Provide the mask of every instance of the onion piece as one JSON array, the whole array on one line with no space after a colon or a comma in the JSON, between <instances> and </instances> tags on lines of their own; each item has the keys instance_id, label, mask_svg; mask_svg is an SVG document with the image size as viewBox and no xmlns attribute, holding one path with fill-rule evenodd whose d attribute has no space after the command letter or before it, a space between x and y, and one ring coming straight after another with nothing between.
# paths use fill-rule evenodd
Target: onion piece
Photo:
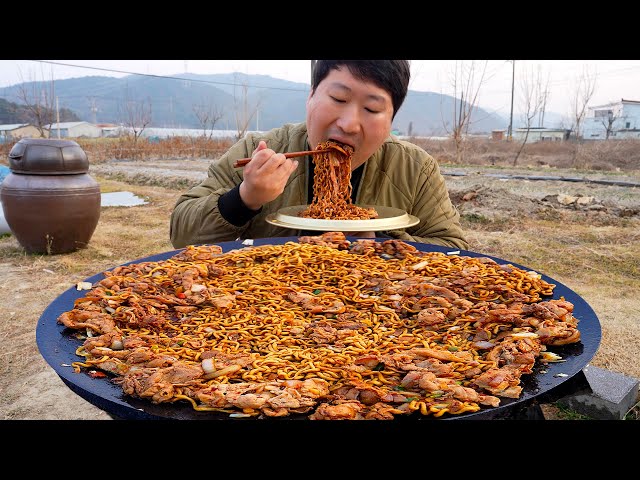
<instances>
[{"instance_id":1,"label":"onion piece","mask_svg":"<svg viewBox=\"0 0 640 480\"><path fill-rule=\"evenodd\" d=\"M538 334L531 332L516 332L518 333L513 333L509 336L516 338L538 338L539 336Z\"/></svg>"},{"instance_id":2,"label":"onion piece","mask_svg":"<svg viewBox=\"0 0 640 480\"><path fill-rule=\"evenodd\" d=\"M215 369L213 358L207 358L203 360L202 359L201 365L205 373L206 374L214 373Z\"/></svg>"},{"instance_id":3,"label":"onion piece","mask_svg":"<svg viewBox=\"0 0 640 480\"><path fill-rule=\"evenodd\" d=\"M561 356L552 352L544 351L546 352L541 352L540 356L540 360L543 362L561 362L565 361Z\"/></svg>"},{"instance_id":4,"label":"onion piece","mask_svg":"<svg viewBox=\"0 0 640 480\"><path fill-rule=\"evenodd\" d=\"M477 341L473 343L473 346L480 349L489 349L494 347L495 345L494 343L487 341Z\"/></svg>"},{"instance_id":5,"label":"onion piece","mask_svg":"<svg viewBox=\"0 0 640 480\"><path fill-rule=\"evenodd\" d=\"M204 376L205 379L210 379L229 374L234 373L242 368L240 365L231 365L226 367L225 367L216 371L214 371L210 373L206 373Z\"/></svg>"}]
</instances>

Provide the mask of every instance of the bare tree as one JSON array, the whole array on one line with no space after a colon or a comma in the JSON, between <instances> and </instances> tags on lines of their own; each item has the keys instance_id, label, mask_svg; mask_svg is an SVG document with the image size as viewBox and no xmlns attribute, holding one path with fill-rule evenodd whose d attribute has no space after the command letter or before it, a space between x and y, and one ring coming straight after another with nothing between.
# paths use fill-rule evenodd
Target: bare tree
<instances>
[{"instance_id":1,"label":"bare tree","mask_svg":"<svg viewBox=\"0 0 640 480\"><path fill-rule=\"evenodd\" d=\"M121 119L123 124L127 129L128 133L132 135L133 139L133 144L134 150L131 154L135 155L135 148L139 138L150 123L152 119L151 102L150 98L140 101L135 100L129 93L128 87L125 87L122 103L118 105L118 114Z\"/></svg>"},{"instance_id":2,"label":"bare tree","mask_svg":"<svg viewBox=\"0 0 640 480\"><path fill-rule=\"evenodd\" d=\"M594 94L596 82L596 74L590 72L588 67L585 66L581 75L575 78L573 87L573 91L570 97L571 101L571 120L573 124L571 129L574 133L576 141L574 145L572 161L574 168L581 168L580 164L585 161L582 153L583 147L582 142L583 138L582 131L582 123L586 115L587 110L587 106Z\"/></svg>"},{"instance_id":3,"label":"bare tree","mask_svg":"<svg viewBox=\"0 0 640 480\"><path fill-rule=\"evenodd\" d=\"M211 100L209 102L193 106L193 110L203 130L203 137L211 139L215 125L223 116L223 110L218 108Z\"/></svg>"},{"instance_id":4,"label":"bare tree","mask_svg":"<svg viewBox=\"0 0 640 480\"><path fill-rule=\"evenodd\" d=\"M540 127L544 127L544 119L546 108L549 98L550 94L549 89L550 78L550 74L547 74L546 82L543 89L541 93L542 98L541 101L541 110L540 110L538 126Z\"/></svg>"},{"instance_id":5,"label":"bare tree","mask_svg":"<svg viewBox=\"0 0 640 480\"><path fill-rule=\"evenodd\" d=\"M522 152L527 142L534 118L542 113L546 100L548 83L543 87L541 79L541 73L539 65L536 72L533 67L528 71L525 68L525 73L521 78L520 93L522 102L521 106L523 114L522 115L526 131L521 145L513 160L513 166L516 166L518 159Z\"/></svg>"},{"instance_id":6,"label":"bare tree","mask_svg":"<svg viewBox=\"0 0 640 480\"><path fill-rule=\"evenodd\" d=\"M620 111L617 112L611 109L596 116L599 118L601 123L605 129L605 139L608 140L610 136L613 131L613 126L616 121L620 118Z\"/></svg>"},{"instance_id":7,"label":"bare tree","mask_svg":"<svg viewBox=\"0 0 640 480\"><path fill-rule=\"evenodd\" d=\"M236 137L238 140L244 137L253 118L256 114L263 99L258 99L252 108L249 104L248 92L249 86L246 80L239 82L237 74L234 74L234 107L237 133ZM240 83L241 90L240 97L236 93L236 87Z\"/></svg>"},{"instance_id":8,"label":"bare tree","mask_svg":"<svg viewBox=\"0 0 640 480\"><path fill-rule=\"evenodd\" d=\"M49 136L49 130L54 120L55 104L55 83L53 77L53 71L51 71L51 78L50 82L45 80L44 71L41 71L42 78L41 82L37 81L32 78L30 82L25 82L22 77L22 73L19 70L19 75L21 79L17 94L19 99L23 102L35 127L39 130L40 137L45 138Z\"/></svg>"},{"instance_id":9,"label":"bare tree","mask_svg":"<svg viewBox=\"0 0 640 480\"><path fill-rule=\"evenodd\" d=\"M572 129L578 141L582 138L581 132L582 124L587 111L587 106L591 99L594 93L596 84L596 74L589 71L588 67L585 67L582 74L574 80L573 92L571 96L571 115L573 123Z\"/></svg>"},{"instance_id":10,"label":"bare tree","mask_svg":"<svg viewBox=\"0 0 640 480\"><path fill-rule=\"evenodd\" d=\"M456 149L456 162L461 163L462 159L464 137L467 135L471 121L472 113L476 109L479 92L485 80L485 76L488 62L486 60L483 65L479 65L474 61L468 63L462 62L456 62L455 68L451 75L451 85L453 89L453 94L454 100L451 115L451 121L443 121L444 128L454 141Z\"/></svg>"}]
</instances>

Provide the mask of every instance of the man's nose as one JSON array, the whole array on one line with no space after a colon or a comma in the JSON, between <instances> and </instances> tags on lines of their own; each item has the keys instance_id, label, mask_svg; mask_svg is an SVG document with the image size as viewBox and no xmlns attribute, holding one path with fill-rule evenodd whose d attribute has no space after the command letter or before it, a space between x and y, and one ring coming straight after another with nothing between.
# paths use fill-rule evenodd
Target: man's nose
<instances>
[{"instance_id":1,"label":"man's nose","mask_svg":"<svg viewBox=\"0 0 640 480\"><path fill-rule=\"evenodd\" d=\"M357 106L353 105L348 105L342 110L337 122L338 127L342 129L345 133L356 133L360 130L361 126L360 112Z\"/></svg>"}]
</instances>

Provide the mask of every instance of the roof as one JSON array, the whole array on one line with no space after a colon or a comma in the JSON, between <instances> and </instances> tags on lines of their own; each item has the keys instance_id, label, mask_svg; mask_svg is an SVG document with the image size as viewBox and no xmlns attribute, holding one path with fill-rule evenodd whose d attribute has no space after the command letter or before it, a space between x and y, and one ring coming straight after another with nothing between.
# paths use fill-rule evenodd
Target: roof
<instances>
[{"instance_id":1,"label":"roof","mask_svg":"<svg viewBox=\"0 0 640 480\"><path fill-rule=\"evenodd\" d=\"M50 129L66 129L85 124L96 126L88 122L82 121L78 121L80 122L67 122L53 123L45 126L45 128Z\"/></svg>"},{"instance_id":2,"label":"roof","mask_svg":"<svg viewBox=\"0 0 640 480\"><path fill-rule=\"evenodd\" d=\"M640 101L624 99L622 99L619 101L612 102L605 104L596 106L588 107L590 110L606 108L606 107L610 107L621 104L640 105Z\"/></svg>"},{"instance_id":3,"label":"roof","mask_svg":"<svg viewBox=\"0 0 640 480\"><path fill-rule=\"evenodd\" d=\"M10 124L0 125L0 131L8 131L15 130L23 127L31 125L26 123L24 124Z\"/></svg>"},{"instance_id":4,"label":"roof","mask_svg":"<svg viewBox=\"0 0 640 480\"><path fill-rule=\"evenodd\" d=\"M559 128L537 127L531 127L527 129L526 127L520 127L515 129L515 131L518 131L523 132L528 130L531 132L565 132L570 131L570 129L564 128Z\"/></svg>"}]
</instances>

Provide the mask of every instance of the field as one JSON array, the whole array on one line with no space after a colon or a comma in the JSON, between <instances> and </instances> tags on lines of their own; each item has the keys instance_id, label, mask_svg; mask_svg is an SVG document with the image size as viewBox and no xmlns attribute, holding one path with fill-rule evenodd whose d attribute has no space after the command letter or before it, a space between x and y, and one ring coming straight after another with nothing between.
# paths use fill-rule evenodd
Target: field
<instances>
[{"instance_id":1,"label":"field","mask_svg":"<svg viewBox=\"0 0 640 480\"><path fill-rule=\"evenodd\" d=\"M640 142L628 142L576 145L545 144L527 146L514 167L513 162L517 145L489 142L472 143L466 148L464 165L452 163L455 155L449 142L433 142L422 145L439 160L452 199L460 211L471 250L509 260L555 278L583 297L595 311L602 326L602 343L590 364L640 379L640 255ZM135 159L118 157L103 146L83 145L91 161L90 174L99 182L102 193L126 190L146 199L147 204L133 207L102 207L100 220L87 248L63 255L28 255L13 236L0 237L0 333L6 345L0 360L0 419L110 419L106 413L74 394L57 376L40 355L35 342L35 328L41 313L57 296L83 279L129 261L173 249L168 236L170 212L179 194L205 175L208 163L220 153L221 147L199 147L198 153L183 143L174 151L146 154L142 145ZM7 164L5 151L0 163ZM538 179L552 176L555 180Z\"/></svg>"}]
</instances>

